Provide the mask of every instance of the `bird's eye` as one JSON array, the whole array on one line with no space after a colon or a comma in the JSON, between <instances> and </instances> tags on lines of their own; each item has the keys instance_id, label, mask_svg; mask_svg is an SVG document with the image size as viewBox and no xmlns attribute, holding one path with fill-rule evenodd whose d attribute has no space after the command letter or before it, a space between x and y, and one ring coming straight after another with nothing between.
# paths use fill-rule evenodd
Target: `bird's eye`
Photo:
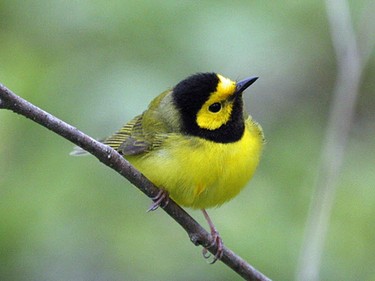
<instances>
[{"instance_id":1,"label":"bird's eye","mask_svg":"<svg viewBox=\"0 0 375 281\"><path fill-rule=\"evenodd\" d=\"M212 113L216 113L220 111L221 109L221 104L219 103L214 103L209 106L209 111L214 112Z\"/></svg>"}]
</instances>

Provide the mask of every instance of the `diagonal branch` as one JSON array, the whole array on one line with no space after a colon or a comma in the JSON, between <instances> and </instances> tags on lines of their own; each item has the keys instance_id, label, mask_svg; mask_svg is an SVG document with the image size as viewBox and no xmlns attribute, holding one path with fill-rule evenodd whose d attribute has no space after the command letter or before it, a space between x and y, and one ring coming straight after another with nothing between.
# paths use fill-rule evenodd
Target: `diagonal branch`
<instances>
[{"instance_id":1,"label":"diagonal branch","mask_svg":"<svg viewBox=\"0 0 375 281\"><path fill-rule=\"evenodd\" d=\"M16 95L0 83L0 108L7 109L22 115L43 126L75 144L79 146L96 157L101 162L114 170L127 179L145 194L149 197L155 197L160 190L154 185L117 152L111 148L86 135L74 127L68 124L48 113L42 110L25 100ZM164 211L183 227L189 236L191 241L197 246L209 247L211 244L211 235L188 214L171 199L168 204L163 207ZM222 261L246 280L263 281L271 280L261 273L229 249L224 246ZM216 246L213 246L208 249L211 253L215 254L217 250Z\"/></svg>"}]
</instances>

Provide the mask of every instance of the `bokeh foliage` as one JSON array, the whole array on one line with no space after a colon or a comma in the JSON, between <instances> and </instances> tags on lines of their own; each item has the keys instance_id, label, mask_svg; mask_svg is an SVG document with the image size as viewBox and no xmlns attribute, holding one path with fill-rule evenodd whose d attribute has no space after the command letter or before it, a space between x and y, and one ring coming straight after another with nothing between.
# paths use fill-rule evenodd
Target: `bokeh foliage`
<instances>
[{"instance_id":1,"label":"bokeh foliage","mask_svg":"<svg viewBox=\"0 0 375 281\"><path fill-rule=\"evenodd\" d=\"M267 139L267 143L262 162L255 177L238 198L220 208L209 211L226 245L274 280L291 280L294 276L316 175L336 72L336 65L323 1L313 1L18 1L2 0L0 4L0 82L21 96L94 137L102 137L110 134L135 115L143 111L153 97L188 75L200 71L216 71L235 80L256 74L261 78L246 92L247 109L263 126ZM236 280L237 275L220 263L210 266L204 262L199 249L192 246L183 230L160 211L149 214L144 213L151 202L120 177L91 157L81 158L70 157L71 144L34 123L4 110L0 110L0 280L177 280ZM333 211L323 259L322 280L375 280L375 172L374 111L375 63L373 53L365 73ZM350 5L356 29L366 19L364 9L369 1L353 1ZM190 211L192 215L205 224L200 212Z\"/></svg>"}]
</instances>

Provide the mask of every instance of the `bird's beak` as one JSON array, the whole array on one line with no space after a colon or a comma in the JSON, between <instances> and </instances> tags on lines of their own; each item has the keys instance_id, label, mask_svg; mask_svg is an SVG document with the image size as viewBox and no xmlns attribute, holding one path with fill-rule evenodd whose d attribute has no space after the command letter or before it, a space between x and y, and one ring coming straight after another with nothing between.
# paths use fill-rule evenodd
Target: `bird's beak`
<instances>
[{"instance_id":1,"label":"bird's beak","mask_svg":"<svg viewBox=\"0 0 375 281\"><path fill-rule=\"evenodd\" d=\"M243 80L236 83L236 93L239 94L246 90L249 86L253 84L259 77L250 77L252 78L247 78Z\"/></svg>"}]
</instances>

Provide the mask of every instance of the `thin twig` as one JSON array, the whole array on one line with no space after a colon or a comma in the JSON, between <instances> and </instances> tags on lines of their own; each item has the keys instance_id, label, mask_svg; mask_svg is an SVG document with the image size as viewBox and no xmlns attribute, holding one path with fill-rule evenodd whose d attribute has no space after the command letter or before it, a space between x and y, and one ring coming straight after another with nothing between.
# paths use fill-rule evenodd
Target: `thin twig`
<instances>
[{"instance_id":1,"label":"thin twig","mask_svg":"<svg viewBox=\"0 0 375 281\"><path fill-rule=\"evenodd\" d=\"M326 234L328 229L331 211L333 206L340 172L343 162L345 150L353 117L362 74L365 63L364 58L361 59L355 32L351 20L350 12L348 3L344 0L326 0L326 6L332 39L337 61L338 71L333 96L328 124L326 130L325 139L321 154L321 160L315 188L315 193L310 210L305 235L298 267L296 275L296 280L310 281L315 281L319 280L319 275L320 267Z\"/></svg>"},{"instance_id":2,"label":"thin twig","mask_svg":"<svg viewBox=\"0 0 375 281\"><path fill-rule=\"evenodd\" d=\"M16 95L0 83L0 108L8 109L14 112L22 115L36 122L52 131L82 148L96 157L102 163L116 171L127 179L150 198L155 197L160 190L156 187L117 152L111 148L86 135L74 127L62 121L50 114L42 110L25 100ZM200 245L206 247L211 246L211 235L180 207L172 200L165 206L163 206L164 211L169 214L172 218L186 230L191 240L196 246ZM222 261L246 280L263 281L271 280L261 273L229 249L224 246ZM217 250L216 245L207 249L214 255Z\"/></svg>"}]
</instances>

